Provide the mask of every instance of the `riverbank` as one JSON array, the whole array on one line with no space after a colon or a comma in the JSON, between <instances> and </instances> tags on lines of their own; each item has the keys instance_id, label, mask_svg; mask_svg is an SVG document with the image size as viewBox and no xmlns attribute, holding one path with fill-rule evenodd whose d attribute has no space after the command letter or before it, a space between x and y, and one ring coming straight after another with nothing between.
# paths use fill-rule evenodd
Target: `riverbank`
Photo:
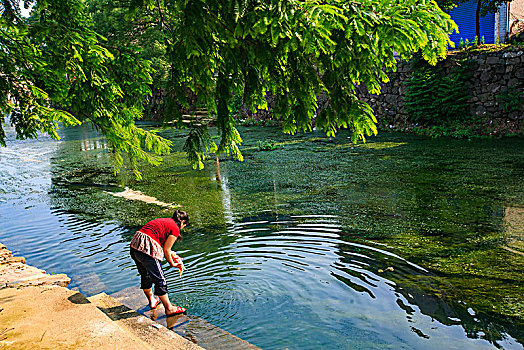
<instances>
[{"instance_id":1,"label":"riverbank","mask_svg":"<svg viewBox=\"0 0 524 350\"><path fill-rule=\"evenodd\" d=\"M0 349L55 349L59 348L76 349L180 349L196 350L203 349L164 327L155 328L153 321L118 303L113 303L109 309L95 300L103 300L107 305L108 296L102 298L88 299L80 293L66 288L71 280L64 274L48 274L43 270L27 265L24 257L13 257L8 248L0 243Z\"/></svg>"}]
</instances>

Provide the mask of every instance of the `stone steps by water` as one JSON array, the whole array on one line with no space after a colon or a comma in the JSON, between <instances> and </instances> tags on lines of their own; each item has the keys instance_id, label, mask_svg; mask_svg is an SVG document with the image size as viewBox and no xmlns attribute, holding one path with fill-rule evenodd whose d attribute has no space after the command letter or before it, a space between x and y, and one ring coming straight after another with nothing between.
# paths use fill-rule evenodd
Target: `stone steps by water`
<instances>
[{"instance_id":1,"label":"stone steps by water","mask_svg":"<svg viewBox=\"0 0 524 350\"><path fill-rule=\"evenodd\" d=\"M71 280L64 274L51 275L42 270L26 264L23 257L13 257L11 253L5 246L0 244L0 348L25 349L95 349L99 350L172 349L197 350L202 348L169 330L163 327L159 329L153 327L155 322L125 307L114 299L102 294L88 299L80 293L66 288Z\"/></svg>"},{"instance_id":2,"label":"stone steps by water","mask_svg":"<svg viewBox=\"0 0 524 350\"><path fill-rule=\"evenodd\" d=\"M209 350L228 349L228 350L243 349L255 350L259 348L248 342L235 336L228 332L210 323L199 317L190 315L179 315L166 317L163 306L151 311L146 304L146 299L142 291L137 288L127 288L110 296L115 300L133 310L137 310L145 316L156 321L159 324L188 339L202 347Z\"/></svg>"},{"instance_id":3,"label":"stone steps by water","mask_svg":"<svg viewBox=\"0 0 524 350\"><path fill-rule=\"evenodd\" d=\"M143 343L149 348L154 349L172 349L195 350L202 349L201 347L186 339L178 335L165 327L155 327L157 323L146 317L127 307L114 298L104 293L100 293L87 299L108 317L112 321L133 338L138 340Z\"/></svg>"},{"instance_id":4,"label":"stone steps by water","mask_svg":"<svg viewBox=\"0 0 524 350\"><path fill-rule=\"evenodd\" d=\"M70 283L70 278L64 274L48 274L43 270L37 268L26 264L25 258L21 257L13 257L11 253L4 244L0 244L0 288L21 288L31 286L49 286L53 285L65 287Z\"/></svg>"}]
</instances>

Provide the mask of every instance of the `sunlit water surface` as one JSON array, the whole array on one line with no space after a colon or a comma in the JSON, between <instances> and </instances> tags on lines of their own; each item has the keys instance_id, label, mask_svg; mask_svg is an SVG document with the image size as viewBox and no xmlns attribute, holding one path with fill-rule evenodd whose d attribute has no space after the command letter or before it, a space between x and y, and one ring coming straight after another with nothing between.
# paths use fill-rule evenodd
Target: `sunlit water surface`
<instances>
[{"instance_id":1,"label":"sunlit water surface","mask_svg":"<svg viewBox=\"0 0 524 350\"><path fill-rule=\"evenodd\" d=\"M155 205L128 201L110 195L128 186L168 202L180 203L191 215L192 226L175 247L188 268L181 278L175 269L166 268L173 301L208 321L260 347L270 349L480 349L496 348L523 349L522 318L510 318L484 310L474 291L468 292L468 280L430 268L455 256L467 256L467 244L512 264L518 271L522 266L522 256L504 248L520 234L510 230L504 218L508 206L521 222L523 169L522 140L490 141L488 146L453 140L437 141L404 136L386 135L373 139L365 146L354 146L343 133L334 140L318 134L290 137L272 129L243 129L245 162L210 162L203 171L192 171L185 163L183 154L176 154L159 169L144 171L145 180L139 184L128 174L113 177L105 140L88 127L62 130L63 139L58 142L43 136L38 140L15 141L13 130L8 130L8 147L0 149L0 241L34 265L55 273L67 273L72 279L70 287L87 295L115 292L138 283L137 273L128 254L128 244L135 230L149 219L171 213ZM519 294L521 281L508 270L492 277ZM281 143L275 151L258 151L257 141L269 137ZM498 156L504 159L494 172L492 161ZM522 295L499 295L522 303ZM486 237L486 244L481 250L474 241ZM179 134L165 134L181 146ZM465 257L465 264L454 262L458 270L469 263ZM486 147L483 151L473 152L476 147Z\"/></svg>"}]
</instances>

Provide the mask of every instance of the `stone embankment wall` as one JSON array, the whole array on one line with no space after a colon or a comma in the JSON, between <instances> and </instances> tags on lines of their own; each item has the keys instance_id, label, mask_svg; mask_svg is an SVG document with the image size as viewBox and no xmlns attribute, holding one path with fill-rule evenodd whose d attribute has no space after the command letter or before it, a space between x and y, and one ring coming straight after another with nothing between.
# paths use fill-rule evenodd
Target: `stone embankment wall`
<instances>
[{"instance_id":1,"label":"stone embankment wall","mask_svg":"<svg viewBox=\"0 0 524 350\"><path fill-rule=\"evenodd\" d=\"M441 63L447 73L456 63L452 58L464 58L467 54L467 59L471 61L471 79L467 84L470 88L470 113L475 116L495 119L524 120L524 114L523 110L509 112L505 111L500 95L508 92L508 88L524 89L524 47L496 51L464 53L450 53L449 59ZM401 61L398 66L397 72L389 73L390 82L383 84L381 95L370 95L365 89L361 89L359 97L370 104L379 119L384 119L392 123L405 121L407 117L404 106L406 90L405 83L411 75L409 62Z\"/></svg>"},{"instance_id":2,"label":"stone embankment wall","mask_svg":"<svg viewBox=\"0 0 524 350\"><path fill-rule=\"evenodd\" d=\"M458 63L452 58L462 59L465 57L472 62L470 66L471 79L467 83L471 95L470 102L470 114L486 119L491 125L491 121L498 124L521 124L524 119L524 110L508 112L504 109L501 97L510 88L524 89L524 47L514 47L496 51L476 52L463 53L465 52L450 53L448 59L440 63L447 72ZM406 90L405 82L410 78L411 74L409 62L399 61L397 71L388 73L391 82L382 85L382 93L378 95L370 95L364 87L360 87L358 96L370 104L381 124L391 123L397 125L407 124L408 120L404 106ZM150 102L146 107L146 118L152 120L162 120L164 115L167 92L161 89L154 89ZM263 120L272 120L271 108L274 104L274 96L267 96L269 110L263 110L253 113L242 107L240 119L253 118Z\"/></svg>"}]
</instances>

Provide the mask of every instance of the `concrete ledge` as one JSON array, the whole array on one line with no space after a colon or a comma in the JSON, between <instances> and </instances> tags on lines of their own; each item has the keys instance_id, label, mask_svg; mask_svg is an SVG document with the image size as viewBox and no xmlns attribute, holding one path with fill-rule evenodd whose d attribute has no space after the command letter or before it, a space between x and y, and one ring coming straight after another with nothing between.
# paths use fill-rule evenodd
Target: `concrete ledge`
<instances>
[{"instance_id":1,"label":"concrete ledge","mask_svg":"<svg viewBox=\"0 0 524 350\"><path fill-rule=\"evenodd\" d=\"M0 244L0 349L95 349L100 350L171 349L196 350L201 348L187 340L163 327L158 329L151 326L154 322L103 295L93 298L97 303L96 305L80 293L66 288L70 280L65 274L49 275L43 270L25 264L25 258L13 257L11 253L4 245Z\"/></svg>"},{"instance_id":2,"label":"concrete ledge","mask_svg":"<svg viewBox=\"0 0 524 350\"><path fill-rule=\"evenodd\" d=\"M203 348L178 335L165 327L160 325L148 318L123 305L115 299L103 293L91 297L87 299L95 305L114 322L122 329L132 336L137 338L142 342L155 349L169 349L200 350Z\"/></svg>"},{"instance_id":3,"label":"concrete ledge","mask_svg":"<svg viewBox=\"0 0 524 350\"><path fill-rule=\"evenodd\" d=\"M25 264L25 258L21 257L13 257L10 251L2 244L0 244L0 289L7 288L20 288L32 286L55 285L65 287L70 283L70 278L64 274L58 274L48 275L45 271L29 265Z\"/></svg>"}]
</instances>

